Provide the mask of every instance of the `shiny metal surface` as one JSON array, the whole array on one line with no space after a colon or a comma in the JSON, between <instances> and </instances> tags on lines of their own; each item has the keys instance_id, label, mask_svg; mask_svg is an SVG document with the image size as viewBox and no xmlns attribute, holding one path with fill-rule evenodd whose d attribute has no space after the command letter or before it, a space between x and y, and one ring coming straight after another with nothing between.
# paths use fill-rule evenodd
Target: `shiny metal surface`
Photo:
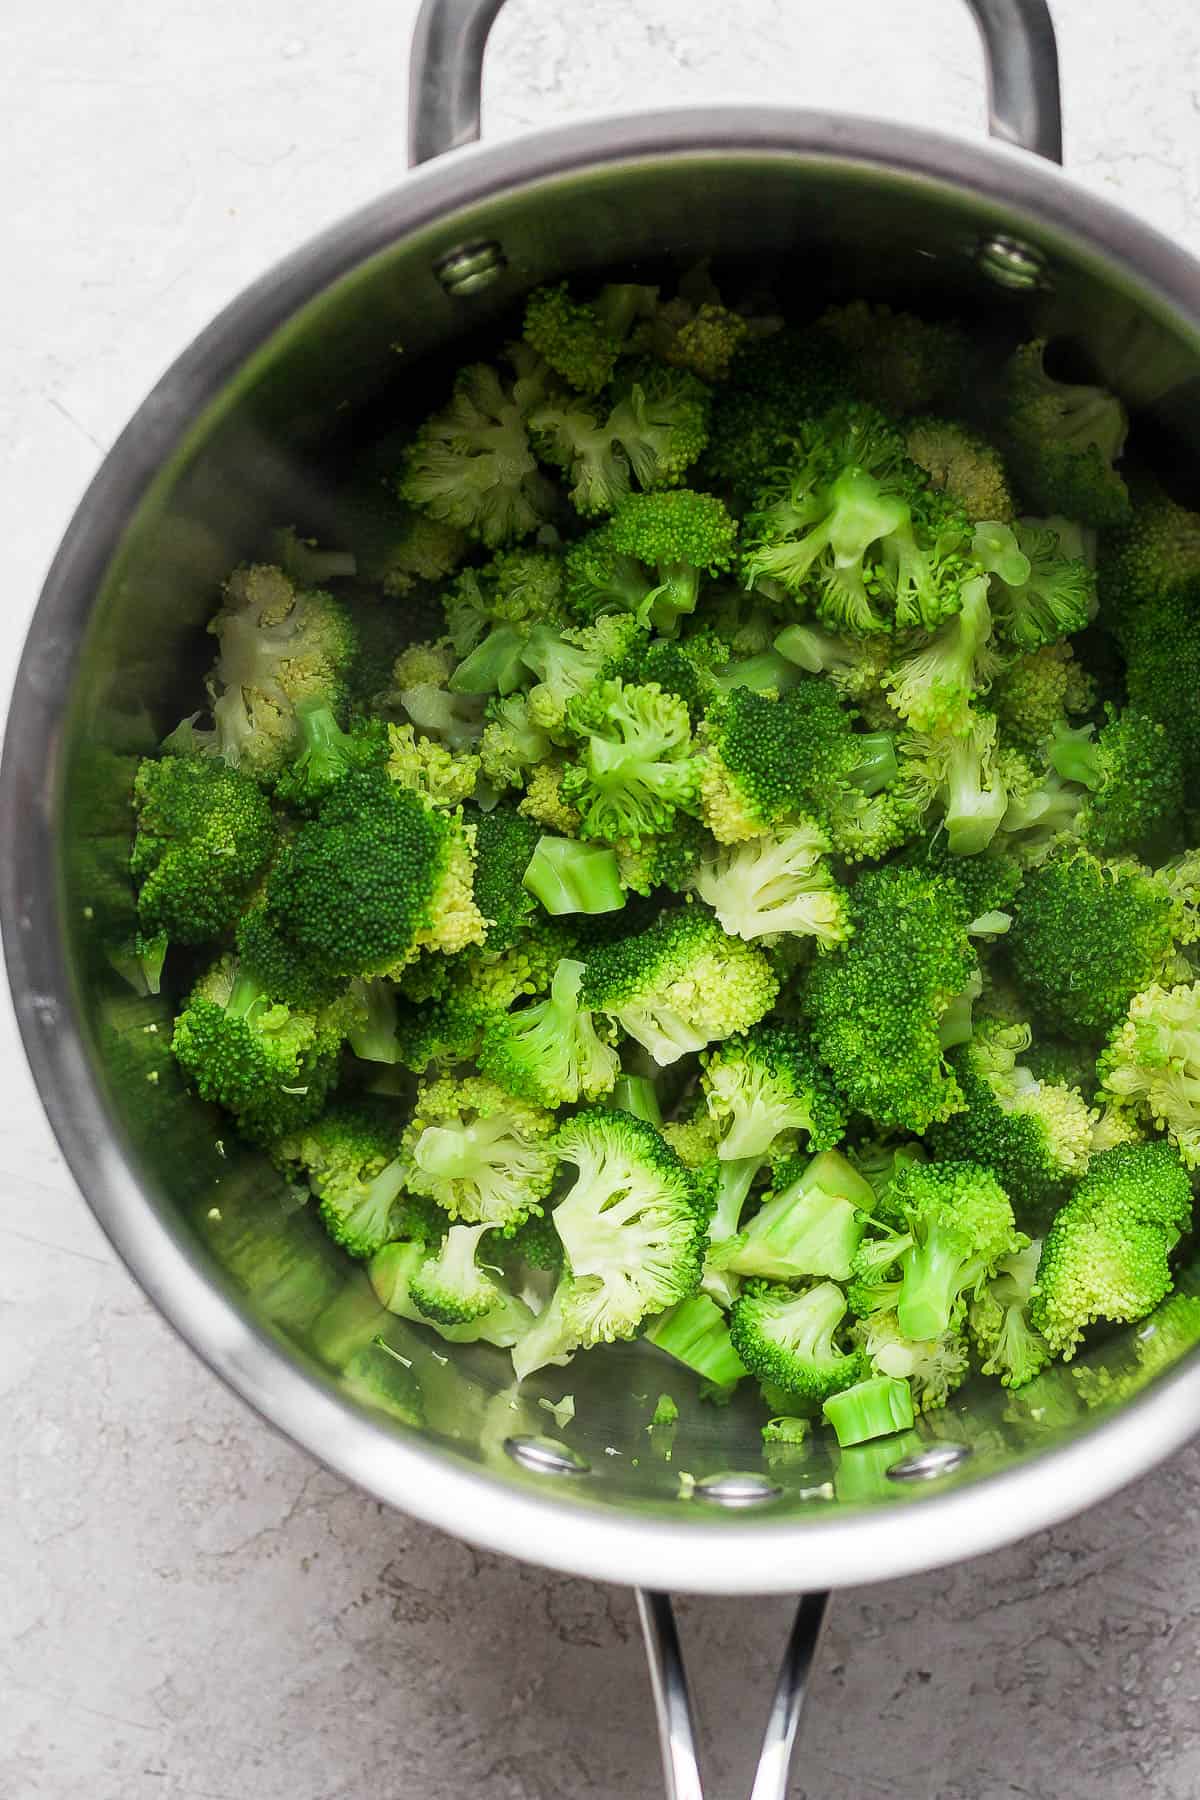
<instances>
[{"instance_id":1,"label":"shiny metal surface","mask_svg":"<svg viewBox=\"0 0 1200 1800\"><path fill-rule=\"evenodd\" d=\"M873 1458L810 1448L765 1465L755 1406L708 1409L659 1353L635 1344L540 1375L514 1395L503 1357L480 1346L446 1349L379 1311L369 1290L261 1160L241 1150L180 1086L168 1052L169 1004L134 998L109 968L103 944L129 913L127 789L138 752L192 704L218 579L270 527L289 520L319 535L331 527L336 466L357 433L417 415L439 394L462 333L500 321L532 283L573 270L653 270L705 256L783 283L799 267L807 293L932 296L992 322L1069 334L1136 409L1138 434L1179 472L1199 450L1200 270L1170 244L1028 155L820 113L731 108L596 122L442 159L288 260L214 322L147 399L86 494L48 576L17 679L0 773L0 911L15 1004L34 1073L65 1154L98 1219L147 1292L211 1366L266 1416L341 1473L381 1498L479 1544L597 1578L708 1592L800 1591L897 1575L991 1548L1098 1500L1186 1440L1200 1419L1200 1366L1194 1357L1140 1390L1135 1340L1125 1333L1080 1359L1084 1374L1104 1369L1130 1397L1112 1407L1101 1383L1061 1369L1018 1396L982 1388L887 1452L892 1462L944 1437L969 1444L971 1459L932 1484L897 1485ZM979 274L975 246L996 231L1037 246L1053 287L1002 295ZM505 1440L540 1435L567 1390L576 1414L562 1435L591 1471L559 1480L514 1463ZM446 293L434 269L450 250L489 239L502 244L508 267L466 300ZM695 1502L695 1485L725 1470L761 1468L783 1492L768 1506L735 1511ZM668 1444L646 1432L655 1394L666 1387L680 1400L681 1418Z\"/></svg>"},{"instance_id":2,"label":"shiny metal surface","mask_svg":"<svg viewBox=\"0 0 1200 1800\"><path fill-rule=\"evenodd\" d=\"M478 140L480 135L483 62L487 39L505 0L423 0L414 33L410 64L409 103L409 162L414 167ZM1061 103L1056 39L1046 0L965 0L980 33L984 55L988 125L990 136L1060 164L1062 160Z\"/></svg>"},{"instance_id":3,"label":"shiny metal surface","mask_svg":"<svg viewBox=\"0 0 1200 1800\"><path fill-rule=\"evenodd\" d=\"M810 1673L817 1649L829 1602L828 1594L816 1592L801 1599L785 1651L771 1705L750 1800L787 1800L790 1770Z\"/></svg>"}]
</instances>

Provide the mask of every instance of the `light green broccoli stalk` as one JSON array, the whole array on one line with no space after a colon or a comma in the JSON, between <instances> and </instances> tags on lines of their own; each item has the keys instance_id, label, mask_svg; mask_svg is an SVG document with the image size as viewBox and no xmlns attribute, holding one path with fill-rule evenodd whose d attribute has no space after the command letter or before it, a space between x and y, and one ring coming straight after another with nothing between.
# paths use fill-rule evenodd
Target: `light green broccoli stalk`
<instances>
[{"instance_id":1,"label":"light green broccoli stalk","mask_svg":"<svg viewBox=\"0 0 1200 1800\"><path fill-rule=\"evenodd\" d=\"M654 1320L645 1331L646 1340L720 1390L730 1390L747 1372L733 1346L727 1320L720 1307L706 1293L699 1293L681 1301Z\"/></svg>"},{"instance_id":2,"label":"light green broccoli stalk","mask_svg":"<svg viewBox=\"0 0 1200 1800\"><path fill-rule=\"evenodd\" d=\"M907 1381L876 1374L826 1399L822 1409L826 1421L833 1427L839 1446L846 1447L908 1430L914 1423L914 1409L911 1389Z\"/></svg>"},{"instance_id":3,"label":"light green broccoli stalk","mask_svg":"<svg viewBox=\"0 0 1200 1800\"><path fill-rule=\"evenodd\" d=\"M844 1157L830 1150L809 1160L791 1158L776 1167L772 1188L757 1211L737 1234L713 1246L712 1264L735 1275L766 1277L779 1282L820 1275L843 1281L850 1277L875 1199L874 1190Z\"/></svg>"}]
</instances>

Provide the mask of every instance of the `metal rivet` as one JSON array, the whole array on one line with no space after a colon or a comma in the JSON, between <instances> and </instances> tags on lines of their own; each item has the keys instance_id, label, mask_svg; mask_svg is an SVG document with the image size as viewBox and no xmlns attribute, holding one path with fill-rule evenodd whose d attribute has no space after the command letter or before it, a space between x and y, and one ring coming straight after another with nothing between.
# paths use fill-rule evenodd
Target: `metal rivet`
<instances>
[{"instance_id":1,"label":"metal rivet","mask_svg":"<svg viewBox=\"0 0 1200 1800\"><path fill-rule=\"evenodd\" d=\"M534 1435L522 1435L505 1438L504 1449L513 1460L532 1472L541 1474L568 1475L588 1473L591 1466L587 1460L572 1449L553 1439Z\"/></svg>"},{"instance_id":2,"label":"metal rivet","mask_svg":"<svg viewBox=\"0 0 1200 1800\"><path fill-rule=\"evenodd\" d=\"M784 1490L764 1476L753 1472L728 1471L709 1476L697 1481L694 1492L695 1496L716 1504L732 1508L756 1506L779 1498Z\"/></svg>"},{"instance_id":3,"label":"metal rivet","mask_svg":"<svg viewBox=\"0 0 1200 1800\"><path fill-rule=\"evenodd\" d=\"M976 249L975 260L981 272L995 284L1016 291L1029 290L1044 284L1047 260L1040 251L1023 241L1005 234L996 234L980 242Z\"/></svg>"},{"instance_id":4,"label":"metal rivet","mask_svg":"<svg viewBox=\"0 0 1200 1800\"><path fill-rule=\"evenodd\" d=\"M446 292L455 297L469 296L490 285L506 268L507 260L498 242L487 240L461 245L444 255L434 264L433 271Z\"/></svg>"},{"instance_id":5,"label":"metal rivet","mask_svg":"<svg viewBox=\"0 0 1200 1800\"><path fill-rule=\"evenodd\" d=\"M948 1473L964 1462L973 1453L969 1446L957 1443L943 1442L929 1447L892 1465L887 1471L888 1478L901 1483L931 1480Z\"/></svg>"}]
</instances>

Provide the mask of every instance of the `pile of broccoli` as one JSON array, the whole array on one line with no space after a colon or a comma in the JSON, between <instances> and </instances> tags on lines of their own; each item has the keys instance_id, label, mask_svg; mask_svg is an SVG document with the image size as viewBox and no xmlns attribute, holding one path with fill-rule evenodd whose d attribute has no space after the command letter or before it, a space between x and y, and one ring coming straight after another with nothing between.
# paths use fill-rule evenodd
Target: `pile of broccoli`
<instances>
[{"instance_id":1,"label":"pile of broccoli","mask_svg":"<svg viewBox=\"0 0 1200 1800\"><path fill-rule=\"evenodd\" d=\"M1018 1388L1098 1330L1147 1317L1170 1293L1200 1155L1200 838L1190 800L1200 782L1200 518L1119 467L1128 421L1113 394L1056 376L1040 341L986 354L961 328L855 301L801 325L724 302L702 269L670 296L637 284L533 293L517 340L460 372L445 403L340 497L341 539L324 548L289 528L225 583L204 703L139 767L132 863L141 931L109 954L130 981L179 993L172 1051L193 1088L310 1194L331 1237L365 1268L381 1305L452 1342L486 1342L510 1353L518 1379L612 1341L644 1337L722 1401L743 1381L761 1387L771 1444L795 1444L822 1416L844 1446L905 1430L976 1371Z\"/></svg>"}]
</instances>

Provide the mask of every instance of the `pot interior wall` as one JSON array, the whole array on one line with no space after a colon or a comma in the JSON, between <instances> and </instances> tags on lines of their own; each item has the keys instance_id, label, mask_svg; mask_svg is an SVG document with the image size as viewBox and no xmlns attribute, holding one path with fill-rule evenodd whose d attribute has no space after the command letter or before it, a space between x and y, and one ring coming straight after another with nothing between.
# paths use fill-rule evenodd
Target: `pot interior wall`
<instances>
[{"instance_id":1,"label":"pot interior wall","mask_svg":"<svg viewBox=\"0 0 1200 1800\"><path fill-rule=\"evenodd\" d=\"M418 417L444 390L448 372L542 278L601 268L648 280L712 255L731 292L761 286L803 317L831 297L861 294L959 312L1004 335L1035 329L1067 338L1081 359L1125 395L1135 414L1134 448L1185 499L1197 497L1188 431L1198 366L1193 345L1119 270L1022 224L1050 255L1052 286L1033 295L1004 294L978 274L973 251L985 231L1021 225L999 209L927 180L842 163L751 155L639 161L548 180L407 236L345 277L255 353L197 423L142 503L103 584L79 663L62 763L62 898L70 961L97 1079L152 1206L260 1325L352 1399L388 1413L398 1433L421 1433L452 1455L522 1480L501 1446L514 1431L561 1436L592 1463L593 1481L558 1486L564 1504L630 1506L691 1517L678 1503L679 1476L764 1467L756 1402L718 1410L699 1401L693 1381L654 1351L630 1345L536 1376L514 1400L506 1357L482 1347L454 1348L379 1311L362 1274L338 1253L291 1190L182 1087L169 1055L170 999L137 998L112 970L104 949L130 925L128 790L137 755L197 703L212 641L203 634L223 575L280 523L325 537L336 531L336 486L363 442ZM1139 1381L1136 1334L1122 1334L1011 1397L992 1385L969 1389L919 1429L921 1440L963 1443L974 1453L942 1482L967 1482L1085 1430L1115 1392L1131 1393ZM885 1469L915 1442L837 1455L815 1447L771 1468L785 1495L771 1516L815 1517L838 1505L919 1504L922 1492L886 1480ZM467 299L447 296L432 270L439 254L478 237L498 241L508 264L497 283ZM657 1394L669 1390L682 1406L673 1441L645 1429ZM575 1420L561 1431L540 1402L575 1395Z\"/></svg>"}]
</instances>

